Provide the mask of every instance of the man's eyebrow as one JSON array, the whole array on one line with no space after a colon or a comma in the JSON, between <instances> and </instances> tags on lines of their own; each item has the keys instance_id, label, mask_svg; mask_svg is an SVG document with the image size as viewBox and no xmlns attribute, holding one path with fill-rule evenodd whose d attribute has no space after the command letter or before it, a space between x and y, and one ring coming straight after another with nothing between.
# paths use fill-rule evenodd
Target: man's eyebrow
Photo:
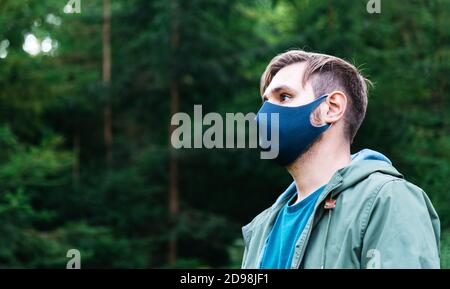
<instances>
[{"instance_id":1,"label":"man's eyebrow","mask_svg":"<svg viewBox=\"0 0 450 289\"><path fill-rule=\"evenodd\" d=\"M282 85L275 87L270 90L269 94L274 93L279 93L281 91L285 91L289 93L296 94L296 90L286 85ZM262 98L263 100L267 95L267 93L263 95Z\"/></svg>"}]
</instances>

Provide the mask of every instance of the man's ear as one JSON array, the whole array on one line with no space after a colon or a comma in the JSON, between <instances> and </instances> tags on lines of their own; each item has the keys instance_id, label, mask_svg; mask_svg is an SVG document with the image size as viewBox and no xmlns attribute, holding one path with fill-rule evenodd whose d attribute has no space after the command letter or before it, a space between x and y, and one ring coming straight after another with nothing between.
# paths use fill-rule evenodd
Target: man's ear
<instances>
[{"instance_id":1,"label":"man's ear","mask_svg":"<svg viewBox=\"0 0 450 289\"><path fill-rule=\"evenodd\" d=\"M348 99L345 93L341 91L337 90L330 93L324 102L325 106L323 112L325 113L321 116L326 123L334 123L343 117L347 107Z\"/></svg>"}]
</instances>

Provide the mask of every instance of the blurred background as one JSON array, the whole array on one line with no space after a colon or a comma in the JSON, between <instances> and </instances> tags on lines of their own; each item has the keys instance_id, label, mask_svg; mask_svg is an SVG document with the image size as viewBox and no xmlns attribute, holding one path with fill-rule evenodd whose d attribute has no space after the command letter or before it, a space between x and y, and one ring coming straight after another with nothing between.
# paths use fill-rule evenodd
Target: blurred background
<instances>
[{"instance_id":1,"label":"blurred background","mask_svg":"<svg viewBox=\"0 0 450 289\"><path fill-rule=\"evenodd\" d=\"M381 1L381 14L369 14L366 9L367 0L127 0L48 0L34 1L0 0L0 268L66 268L66 251L74 247L81 251L81 268L236 268L240 266L242 252L241 227L274 201L292 180L288 173L269 162L259 160L259 151L247 149L194 149L172 150L169 142L170 118L177 110L193 114L193 104L203 104L203 112L255 112L260 108L259 78L271 58L291 47L335 55L355 63L375 84L370 93L367 117L354 143L353 152L366 147L385 153L407 179L423 188L432 200L442 222L441 254L443 267L450 267L450 76L450 0Z\"/></svg>"}]
</instances>

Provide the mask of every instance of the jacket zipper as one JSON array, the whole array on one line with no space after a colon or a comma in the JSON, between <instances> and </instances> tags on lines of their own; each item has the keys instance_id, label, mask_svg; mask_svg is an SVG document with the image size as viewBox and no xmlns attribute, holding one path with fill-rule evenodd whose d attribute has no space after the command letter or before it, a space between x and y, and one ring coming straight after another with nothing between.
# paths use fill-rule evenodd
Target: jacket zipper
<instances>
[{"instance_id":1,"label":"jacket zipper","mask_svg":"<svg viewBox=\"0 0 450 289\"><path fill-rule=\"evenodd\" d=\"M326 195L321 198L320 199L317 204L314 210L313 215L310 221L310 227L309 227L303 247L301 249L299 260L297 265L296 268L299 268L302 262L306 248L306 244L308 243L311 232L313 228L314 220L314 218L317 212L317 209L322 202L331 194L334 189L341 185L341 181L340 181L332 187Z\"/></svg>"},{"instance_id":2,"label":"jacket zipper","mask_svg":"<svg viewBox=\"0 0 450 289\"><path fill-rule=\"evenodd\" d=\"M325 262L326 256L325 252L327 241L329 229L330 228L332 209L334 208L329 208L328 211L328 218L327 225L324 238L322 252L321 265L321 269L324 269L325 267ZM333 200L333 194L331 194L330 199L331 200Z\"/></svg>"}]
</instances>

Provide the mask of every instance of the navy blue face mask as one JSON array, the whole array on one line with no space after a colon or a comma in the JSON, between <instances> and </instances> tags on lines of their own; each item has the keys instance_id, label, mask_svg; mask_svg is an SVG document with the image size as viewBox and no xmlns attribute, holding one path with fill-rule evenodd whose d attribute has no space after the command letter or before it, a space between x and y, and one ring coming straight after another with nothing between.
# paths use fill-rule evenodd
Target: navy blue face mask
<instances>
[{"instance_id":1,"label":"navy blue face mask","mask_svg":"<svg viewBox=\"0 0 450 289\"><path fill-rule=\"evenodd\" d=\"M278 155L273 160L282 166L286 166L294 161L312 144L317 137L332 125L328 124L318 127L312 125L310 121L310 115L319 104L326 99L328 95L324 95L307 104L294 107L290 107L273 104L267 101L263 104L256 117L259 135L259 142L260 148L264 151L273 150L276 145L278 150ZM275 118L275 124L272 124L273 113L278 114L278 127L271 127L277 123ZM278 145L276 140L272 140L272 134L278 137Z\"/></svg>"}]
</instances>

